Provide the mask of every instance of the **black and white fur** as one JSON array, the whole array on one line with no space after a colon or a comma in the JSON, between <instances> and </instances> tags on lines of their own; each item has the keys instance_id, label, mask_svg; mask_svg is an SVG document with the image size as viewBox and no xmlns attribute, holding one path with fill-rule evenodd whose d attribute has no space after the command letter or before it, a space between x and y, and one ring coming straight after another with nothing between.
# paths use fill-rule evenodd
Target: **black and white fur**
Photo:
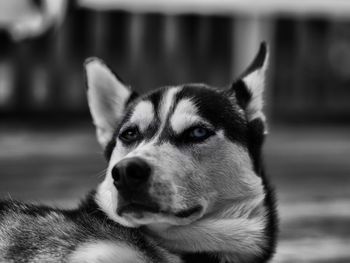
<instances>
[{"instance_id":1,"label":"black and white fur","mask_svg":"<svg viewBox=\"0 0 350 263\"><path fill-rule=\"evenodd\" d=\"M72 210L61 210L48 207L25 204L13 201L0 201L0 262L16 263L45 262L96 263L151 263L155 262L164 263L181 262L178 257L169 253L143 234L137 229L126 228L108 219L98 208L94 200L94 193L91 193L78 209Z\"/></svg>"},{"instance_id":2,"label":"black and white fur","mask_svg":"<svg viewBox=\"0 0 350 263\"><path fill-rule=\"evenodd\" d=\"M108 163L105 179L93 194L77 210L63 211L8 202L0 203L0 256L13 262L39 262L42 258L65 262L181 262L267 262L274 253L276 233L276 216L273 193L264 174L261 151L266 131L265 116L263 112L263 92L268 59L266 45L262 44L256 58L244 74L227 89L219 89L203 84L191 84L163 87L141 96L131 91L101 60L93 58L86 61L87 91L90 110L96 128L98 141L105 150ZM24 260L28 254L33 260ZM128 261L120 257L130 257Z\"/></svg>"}]
</instances>

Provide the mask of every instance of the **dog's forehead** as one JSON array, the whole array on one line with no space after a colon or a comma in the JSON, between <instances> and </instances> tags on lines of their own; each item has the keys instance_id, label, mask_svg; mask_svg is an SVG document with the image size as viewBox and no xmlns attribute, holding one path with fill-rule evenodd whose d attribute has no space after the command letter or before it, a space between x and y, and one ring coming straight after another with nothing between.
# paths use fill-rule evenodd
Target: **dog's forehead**
<instances>
[{"instance_id":1,"label":"dog's forehead","mask_svg":"<svg viewBox=\"0 0 350 263\"><path fill-rule=\"evenodd\" d=\"M130 122L142 122L142 127L156 120L161 123L168 122L175 131L179 129L179 125L184 126L183 122L190 124L190 120L197 121L199 118L206 119L206 112L204 111L206 103L205 98L208 92L215 93L213 90L205 90L207 89L205 85L195 84L186 85L169 87L164 87L142 97L134 106L131 113Z\"/></svg>"},{"instance_id":2,"label":"dog's forehead","mask_svg":"<svg viewBox=\"0 0 350 263\"><path fill-rule=\"evenodd\" d=\"M151 125L159 127L168 121L170 115L173 113L176 99L176 95L181 89L181 87L165 87L157 90L140 98L133 106L130 111L127 115L128 119L128 122L138 126L141 131L145 130Z\"/></svg>"},{"instance_id":3,"label":"dog's forehead","mask_svg":"<svg viewBox=\"0 0 350 263\"><path fill-rule=\"evenodd\" d=\"M130 109L128 121L138 125L141 130L145 130L150 126L157 126L158 130L166 126L176 133L180 133L185 129L196 123L205 122L216 128L227 130L228 135L233 133L237 135L240 129L245 126L244 118L238 108L227 98L223 94L220 90L210 87L204 84L187 84L182 86L163 87L141 97Z\"/></svg>"}]
</instances>

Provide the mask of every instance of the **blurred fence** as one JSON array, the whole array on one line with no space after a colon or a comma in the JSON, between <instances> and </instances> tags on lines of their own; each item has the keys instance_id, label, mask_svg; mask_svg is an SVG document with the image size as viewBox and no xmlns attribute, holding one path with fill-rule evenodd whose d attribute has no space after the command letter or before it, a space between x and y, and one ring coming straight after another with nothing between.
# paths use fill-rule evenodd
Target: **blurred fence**
<instances>
[{"instance_id":1,"label":"blurred fence","mask_svg":"<svg viewBox=\"0 0 350 263\"><path fill-rule=\"evenodd\" d=\"M213 85L224 86L230 83L234 76L235 46L239 43L244 46L235 25L241 21L241 17L225 15L165 15L154 13L131 13L119 11L98 11L85 8L79 8L70 11L61 27L37 38L16 43L12 43L4 32L0 34L0 115L16 117L22 116L27 117L36 116L61 117L73 119L78 116L88 116L84 90L83 61L87 56L97 56L102 58L128 83L138 92L144 92L160 85L175 84L187 82L206 82ZM258 22L265 23L267 19L273 30L270 46L272 46L272 70L268 97L269 113L275 121L325 121L350 122L350 19L334 20L321 17L306 18L281 15L262 18Z\"/></svg>"}]
</instances>

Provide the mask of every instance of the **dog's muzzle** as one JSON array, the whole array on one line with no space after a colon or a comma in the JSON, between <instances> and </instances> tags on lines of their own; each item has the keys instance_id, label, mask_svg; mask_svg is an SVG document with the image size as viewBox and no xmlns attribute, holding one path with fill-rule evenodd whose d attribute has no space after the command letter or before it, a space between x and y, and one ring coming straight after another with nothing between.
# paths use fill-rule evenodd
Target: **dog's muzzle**
<instances>
[{"instance_id":1,"label":"dog's muzzle","mask_svg":"<svg viewBox=\"0 0 350 263\"><path fill-rule=\"evenodd\" d=\"M180 211L163 210L154 197L151 196L149 192L151 183L151 177L152 169L146 161L138 157L131 157L122 160L114 166L111 172L114 184L118 191L118 198L117 213L120 217L126 214L132 214L134 218L142 218L148 213L161 215L167 217L182 219L188 219L200 215L203 211L203 205L196 205Z\"/></svg>"},{"instance_id":2,"label":"dog's muzzle","mask_svg":"<svg viewBox=\"0 0 350 263\"><path fill-rule=\"evenodd\" d=\"M154 202L149 194L149 190L150 178L152 170L148 163L142 159L138 157L134 157L130 158L127 158L119 162L112 170L112 177L114 181L114 184L118 191L118 206L117 213L121 215L126 212L145 211L156 213L160 210L159 206Z\"/></svg>"}]
</instances>

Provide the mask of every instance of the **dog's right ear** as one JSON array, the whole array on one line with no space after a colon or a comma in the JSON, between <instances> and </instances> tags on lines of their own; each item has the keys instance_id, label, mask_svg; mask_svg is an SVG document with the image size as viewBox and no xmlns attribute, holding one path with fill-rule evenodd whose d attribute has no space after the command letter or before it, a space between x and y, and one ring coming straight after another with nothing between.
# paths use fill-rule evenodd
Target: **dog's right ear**
<instances>
[{"instance_id":1,"label":"dog's right ear","mask_svg":"<svg viewBox=\"0 0 350 263\"><path fill-rule=\"evenodd\" d=\"M103 148L107 145L112 138L117 125L120 122L127 104L131 97L135 97L135 93L118 78L103 61L97 58L89 58L84 62L86 76L87 94L89 108L96 128L97 139Z\"/></svg>"}]
</instances>

